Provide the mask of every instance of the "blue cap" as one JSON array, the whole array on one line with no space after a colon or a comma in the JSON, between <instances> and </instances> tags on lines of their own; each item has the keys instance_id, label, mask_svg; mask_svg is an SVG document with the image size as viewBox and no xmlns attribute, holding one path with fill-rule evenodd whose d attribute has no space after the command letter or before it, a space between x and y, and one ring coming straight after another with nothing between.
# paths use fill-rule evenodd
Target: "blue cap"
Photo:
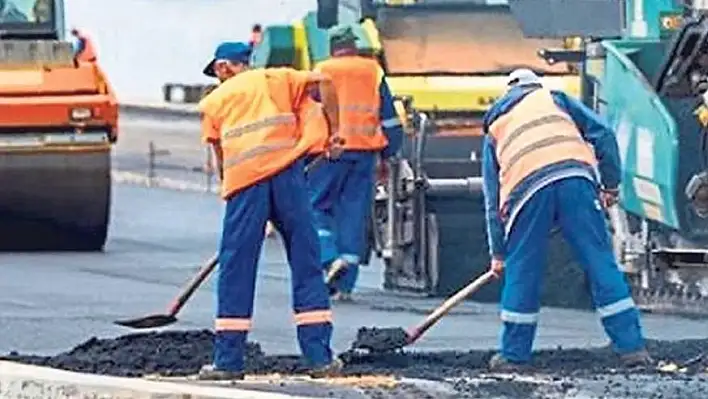
<instances>
[{"instance_id":1,"label":"blue cap","mask_svg":"<svg viewBox=\"0 0 708 399\"><path fill-rule=\"evenodd\" d=\"M220 44L216 49L212 61L204 68L203 73L207 76L212 77L216 77L214 70L214 65L217 60L225 60L238 63L248 64L252 49L250 45L242 42L225 42Z\"/></svg>"}]
</instances>

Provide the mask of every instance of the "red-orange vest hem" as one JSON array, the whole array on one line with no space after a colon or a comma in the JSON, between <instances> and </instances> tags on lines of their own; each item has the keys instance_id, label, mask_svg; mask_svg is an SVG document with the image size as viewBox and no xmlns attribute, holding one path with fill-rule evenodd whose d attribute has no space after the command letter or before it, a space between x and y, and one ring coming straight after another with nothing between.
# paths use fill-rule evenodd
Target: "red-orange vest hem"
<instances>
[{"instance_id":1,"label":"red-orange vest hem","mask_svg":"<svg viewBox=\"0 0 708 399\"><path fill-rule=\"evenodd\" d=\"M499 174L500 189L499 202L499 209L503 209L510 194L526 177L546 166L569 160L576 160L594 166L597 162L591 147L583 138L577 127L569 115L556 105L550 92L545 89L537 89L525 97L508 112L495 120L488 130L496 142L496 155L500 167Z\"/></svg>"},{"instance_id":2,"label":"red-orange vest hem","mask_svg":"<svg viewBox=\"0 0 708 399\"><path fill-rule=\"evenodd\" d=\"M344 139L344 150L379 151L387 146L387 138L383 133L380 124L380 102L379 87L382 74L377 60L359 56L340 56L323 61L317 65L316 70L330 76L336 90L339 106L339 136Z\"/></svg>"},{"instance_id":3,"label":"red-orange vest hem","mask_svg":"<svg viewBox=\"0 0 708 399\"><path fill-rule=\"evenodd\" d=\"M240 73L220 85L200 101L199 110L219 127L219 137L206 137L206 140L216 139L220 141L223 152L223 166L224 174L221 194L223 198L228 199L240 191L275 175L286 169L307 152L312 145L312 140L303 140L297 114L293 110L290 87L281 87L290 84L288 68L274 68L272 69L256 69Z\"/></svg>"},{"instance_id":4,"label":"red-orange vest hem","mask_svg":"<svg viewBox=\"0 0 708 399\"><path fill-rule=\"evenodd\" d=\"M95 62L97 59L95 48L93 42L89 37L82 33L77 34L77 38L83 42L83 48L81 52L77 54L77 61L82 62Z\"/></svg>"}]
</instances>

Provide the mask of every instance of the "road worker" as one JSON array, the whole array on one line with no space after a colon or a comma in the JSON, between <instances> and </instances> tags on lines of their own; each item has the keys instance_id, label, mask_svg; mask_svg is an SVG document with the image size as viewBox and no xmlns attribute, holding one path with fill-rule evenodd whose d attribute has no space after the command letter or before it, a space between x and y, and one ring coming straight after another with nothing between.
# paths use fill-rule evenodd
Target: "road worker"
<instances>
[{"instance_id":1,"label":"road worker","mask_svg":"<svg viewBox=\"0 0 708 399\"><path fill-rule=\"evenodd\" d=\"M491 108L484 117L483 175L487 226L492 270L499 275L503 272L504 282L501 303L502 336L500 352L491 359L490 368L511 371L527 365L530 360L540 307L540 295L550 231L558 226L572 248L588 279L594 307L619 359L629 366L650 364L651 359L645 348L639 313L630 295L629 289L614 257L605 220L603 207L616 203L621 174L618 148L614 134L588 107L563 93L544 88L539 78L529 69L517 69L509 75L507 92ZM601 183L596 180L598 168Z\"/></svg>"},{"instance_id":2,"label":"road worker","mask_svg":"<svg viewBox=\"0 0 708 399\"><path fill-rule=\"evenodd\" d=\"M325 155L329 157L332 155L331 151L333 147L328 145L329 141L330 125L320 103L315 100L312 95L308 95L303 98L299 114L299 120L303 135L303 139L312 144L311 148L317 148L316 152L320 154L324 151L331 152ZM272 222L268 221L266 227L266 236L270 238L275 236L276 230Z\"/></svg>"},{"instance_id":3,"label":"road worker","mask_svg":"<svg viewBox=\"0 0 708 399\"><path fill-rule=\"evenodd\" d=\"M73 28L70 33L75 39L74 45L74 49L75 59L80 62L95 62L97 58L96 53L95 47L92 40L84 33L77 29L78 28Z\"/></svg>"},{"instance_id":4,"label":"road worker","mask_svg":"<svg viewBox=\"0 0 708 399\"><path fill-rule=\"evenodd\" d=\"M254 24L251 30L251 35L249 40L249 44L252 48L256 46L262 42L263 33L262 32L262 26L259 24Z\"/></svg>"},{"instance_id":5,"label":"road worker","mask_svg":"<svg viewBox=\"0 0 708 399\"><path fill-rule=\"evenodd\" d=\"M293 307L299 345L305 358L311 366L313 377L336 373L342 363L333 357L330 345L332 322L329 299L319 262L319 248L306 186L303 155L311 145L300 132L297 115L306 92L312 84L319 84L323 104L329 115L332 129L336 130L337 118L336 98L330 80L319 73L298 71L289 68L247 69L251 48L247 43L222 43L216 50L214 58L203 71L208 76L217 76L222 83L199 103L202 120L203 139L213 146L222 183L222 196L226 202L219 256L219 276L217 286L217 306L214 362L201 370L197 378L208 380L239 379L243 377L244 352L252 315L257 264L263 241L266 221L271 219L282 235L292 273Z\"/></svg>"},{"instance_id":6,"label":"road worker","mask_svg":"<svg viewBox=\"0 0 708 399\"><path fill-rule=\"evenodd\" d=\"M330 271L328 277L333 282L330 292L336 294L335 299L350 300L357 277L361 256L365 251L365 239L366 227L371 207L377 155L384 159L394 156L402 146L403 130L393 103L393 99L378 62L372 58L359 55L356 44L356 36L350 26L339 25L330 29L331 58L318 64L314 69L331 77L339 100L340 138L345 141L342 146L345 153L335 160L329 160L308 173L308 180L322 251L322 266Z\"/></svg>"}]
</instances>

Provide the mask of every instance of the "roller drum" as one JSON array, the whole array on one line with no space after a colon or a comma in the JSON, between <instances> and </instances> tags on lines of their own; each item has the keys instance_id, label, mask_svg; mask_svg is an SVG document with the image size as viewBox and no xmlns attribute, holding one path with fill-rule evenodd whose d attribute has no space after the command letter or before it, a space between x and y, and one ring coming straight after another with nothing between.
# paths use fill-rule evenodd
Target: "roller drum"
<instances>
[{"instance_id":1,"label":"roller drum","mask_svg":"<svg viewBox=\"0 0 708 399\"><path fill-rule=\"evenodd\" d=\"M9 251L101 251L106 241L110 207L111 186L110 167L110 148L107 144L88 148L45 148L34 151L9 150L0 146L0 186L3 190L0 199L0 250Z\"/></svg>"}]
</instances>

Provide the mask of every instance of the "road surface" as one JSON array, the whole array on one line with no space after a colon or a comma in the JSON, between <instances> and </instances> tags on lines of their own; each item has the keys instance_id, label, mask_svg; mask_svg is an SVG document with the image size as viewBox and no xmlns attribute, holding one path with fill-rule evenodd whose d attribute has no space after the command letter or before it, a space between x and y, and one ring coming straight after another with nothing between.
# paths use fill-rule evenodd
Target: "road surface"
<instances>
[{"instance_id":1,"label":"road surface","mask_svg":"<svg viewBox=\"0 0 708 399\"><path fill-rule=\"evenodd\" d=\"M189 190L174 190L128 184L146 172L146 149L149 142L171 152L160 162L191 167L203 164L205 151L199 142L197 121L164 121L130 118L122 120L122 138L115 151L116 179L123 182L115 185L109 241L105 253L85 254L62 253L0 254L0 354L12 351L47 355L65 351L93 336L109 338L130 333L127 329L111 324L115 320L160 311L202 262L214 253L218 242L222 205L215 193L199 192L204 176L194 172L157 169L158 179L190 183ZM373 262L372 266L363 269L355 304L335 304L334 348L338 352L347 350L360 326L409 326L419 322L439 301L392 295L381 291L381 263ZM265 242L259 273L254 328L251 336L267 354L297 354L290 302L288 268L278 238ZM413 349L425 351L492 349L496 346L499 326L496 306L469 302L459 307L432 329ZM588 312L557 309L543 309L537 344L539 348L603 346L606 341L595 314ZM708 321L693 321L670 316L645 315L643 321L648 337L665 340L704 338L708 329ZM174 329L207 329L211 327L214 307L213 288L210 282L192 298ZM492 392L487 379L475 377L457 380L456 385L467 392ZM525 383L515 382L511 385L500 385L499 389L525 390ZM582 386L599 385L602 392L605 382L584 382ZM692 380L702 390L706 381ZM634 388L645 385L633 381Z\"/></svg>"},{"instance_id":2,"label":"road surface","mask_svg":"<svg viewBox=\"0 0 708 399\"><path fill-rule=\"evenodd\" d=\"M217 247L222 204L215 194L141 187L128 184L115 184L109 241L104 254L0 254L0 352L18 350L23 352L46 353L64 350L92 336L110 336L127 333L126 329L110 324L114 319L140 315L162 309L203 260L208 258ZM410 300L381 292L381 264L376 262L363 270L357 303L336 305L335 348L345 351L360 325L393 326L409 326L419 321L424 311L435 306L436 300ZM267 353L296 352L290 307L288 269L278 238L266 242L260 267L253 338L262 344ZM122 121L122 138L115 152L115 168L137 175L144 172L145 150L149 141L176 154L162 161L197 166L204 160L204 149L199 143L197 122L193 121L166 123L154 120L126 119ZM430 331L417 347L424 349L450 349L489 348L496 346L498 326L495 306L471 304L463 306ZM606 342L594 313L550 309L543 312L538 342L539 347L600 345ZM661 316L645 316L644 321L649 337L672 339L703 337L708 329L708 322ZM214 306L212 288L210 284L198 292L185 309L177 328L210 328ZM158 177L191 178L196 185L204 178L200 174L157 170Z\"/></svg>"}]
</instances>

